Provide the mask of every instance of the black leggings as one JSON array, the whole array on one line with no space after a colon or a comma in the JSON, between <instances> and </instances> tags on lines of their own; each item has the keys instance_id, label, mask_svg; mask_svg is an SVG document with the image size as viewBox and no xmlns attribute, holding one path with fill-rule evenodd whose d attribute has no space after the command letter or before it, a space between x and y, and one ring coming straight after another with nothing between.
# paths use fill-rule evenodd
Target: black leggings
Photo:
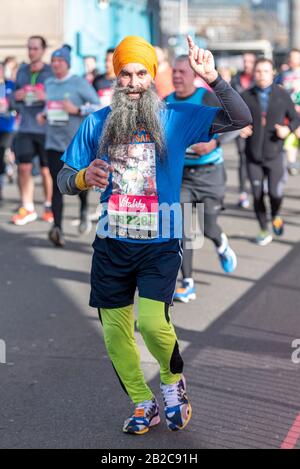
<instances>
[{"instance_id":1,"label":"black leggings","mask_svg":"<svg viewBox=\"0 0 300 469\"><path fill-rule=\"evenodd\" d=\"M13 133L8 132L4 131L0 131L0 176L3 176L5 173L5 153L6 149L11 148L13 136Z\"/></svg>"},{"instance_id":2,"label":"black leggings","mask_svg":"<svg viewBox=\"0 0 300 469\"><path fill-rule=\"evenodd\" d=\"M245 139L241 137L237 137L235 141L236 141L236 144L239 156L239 189L240 193L246 192L246 184L248 177L247 170L247 166L245 150L246 146L246 139Z\"/></svg>"},{"instance_id":3,"label":"black leggings","mask_svg":"<svg viewBox=\"0 0 300 469\"><path fill-rule=\"evenodd\" d=\"M52 208L54 219L54 225L62 229L63 205L63 197L57 185L57 176L64 164L61 160L62 153L54 150L47 150L47 154L49 166L50 171L53 182ZM84 191L79 194L80 202L81 200L80 213L80 218L87 213L88 205L88 191Z\"/></svg>"},{"instance_id":4,"label":"black leggings","mask_svg":"<svg viewBox=\"0 0 300 469\"><path fill-rule=\"evenodd\" d=\"M4 159L5 153L5 149L4 147L0 147L0 176L4 174L5 174L5 163Z\"/></svg>"},{"instance_id":5,"label":"black leggings","mask_svg":"<svg viewBox=\"0 0 300 469\"><path fill-rule=\"evenodd\" d=\"M268 194L270 201L272 218L276 217L279 213L283 197L283 190L286 177L286 172L284 162L284 156L283 154L268 162L261 163L248 162L247 165L248 173L251 184L254 201L254 207L257 219L262 230L267 230L267 214L265 202L264 183L266 179L268 186Z\"/></svg>"}]
</instances>

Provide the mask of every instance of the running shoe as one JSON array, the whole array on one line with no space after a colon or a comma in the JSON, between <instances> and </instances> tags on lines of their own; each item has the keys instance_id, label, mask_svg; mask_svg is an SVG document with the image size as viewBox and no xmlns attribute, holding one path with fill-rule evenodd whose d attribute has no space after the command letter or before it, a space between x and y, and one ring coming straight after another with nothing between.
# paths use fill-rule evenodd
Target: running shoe
<instances>
[{"instance_id":1,"label":"running shoe","mask_svg":"<svg viewBox=\"0 0 300 469\"><path fill-rule=\"evenodd\" d=\"M248 197L248 194L245 192L244 192L240 194L238 205L241 208L245 209L249 208L250 204Z\"/></svg>"},{"instance_id":2,"label":"running shoe","mask_svg":"<svg viewBox=\"0 0 300 469\"><path fill-rule=\"evenodd\" d=\"M36 220L37 220L38 216L36 210L30 211L23 207L21 207L15 215L11 218L11 222L16 225L21 226L25 225Z\"/></svg>"},{"instance_id":3,"label":"running shoe","mask_svg":"<svg viewBox=\"0 0 300 469\"><path fill-rule=\"evenodd\" d=\"M54 219L53 213L51 208L45 207L44 212L41 218L44 221L49 223L53 223Z\"/></svg>"},{"instance_id":4,"label":"running shoe","mask_svg":"<svg viewBox=\"0 0 300 469\"><path fill-rule=\"evenodd\" d=\"M272 235L266 230L261 230L257 236L256 239L256 243L261 246L265 246L272 242Z\"/></svg>"},{"instance_id":5,"label":"running shoe","mask_svg":"<svg viewBox=\"0 0 300 469\"><path fill-rule=\"evenodd\" d=\"M277 216L273 219L272 223L273 231L276 236L280 236L283 235L284 229L284 223L283 219L279 216Z\"/></svg>"},{"instance_id":6,"label":"running shoe","mask_svg":"<svg viewBox=\"0 0 300 469\"><path fill-rule=\"evenodd\" d=\"M221 234L222 240L222 246L217 250L220 262L223 269L225 273L233 273L237 266L237 258L235 253L229 245L228 239L224 232ZM221 248L221 252L219 251Z\"/></svg>"},{"instance_id":7,"label":"running shoe","mask_svg":"<svg viewBox=\"0 0 300 469\"><path fill-rule=\"evenodd\" d=\"M164 409L166 420L167 425L169 430L174 431L182 430L186 427L190 419L192 414L192 410L190 402L188 400L186 393L186 384L184 376L182 374L182 378L176 383L171 385L166 385L161 383L160 387L163 395L164 405Z\"/></svg>"},{"instance_id":8,"label":"running shoe","mask_svg":"<svg viewBox=\"0 0 300 469\"><path fill-rule=\"evenodd\" d=\"M57 247L64 247L65 245L65 241L62 230L58 227L57 226L53 226L49 232L48 235L50 241Z\"/></svg>"},{"instance_id":9,"label":"running shoe","mask_svg":"<svg viewBox=\"0 0 300 469\"><path fill-rule=\"evenodd\" d=\"M135 408L134 414L124 422L123 432L133 434L140 435L144 434L148 432L150 427L157 425L160 421L159 412L159 406L157 401L154 396L153 399L144 401L136 405Z\"/></svg>"},{"instance_id":10,"label":"running shoe","mask_svg":"<svg viewBox=\"0 0 300 469\"><path fill-rule=\"evenodd\" d=\"M196 292L195 288L190 286L191 285L187 282L183 281L182 283L182 287L176 289L173 299L175 301L180 301L186 303L187 303L191 300L195 300L196 298Z\"/></svg>"}]
</instances>

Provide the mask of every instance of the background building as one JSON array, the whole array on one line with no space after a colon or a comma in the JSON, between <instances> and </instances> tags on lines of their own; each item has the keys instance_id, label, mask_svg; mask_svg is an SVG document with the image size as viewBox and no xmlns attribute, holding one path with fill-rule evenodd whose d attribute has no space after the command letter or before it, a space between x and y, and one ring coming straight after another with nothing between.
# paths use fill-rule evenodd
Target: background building
<instances>
[{"instance_id":1,"label":"background building","mask_svg":"<svg viewBox=\"0 0 300 469\"><path fill-rule=\"evenodd\" d=\"M95 55L102 69L106 49L114 46L127 34L141 35L155 44L159 44L160 38L159 0L39 0L1 0L0 31L0 60L9 55L15 55L19 62L27 60L26 47L27 38L31 35L38 34L45 36L49 44L48 59L52 50L64 43L70 44L73 49L73 55L72 68L74 72L82 73L82 58L87 55Z\"/></svg>"},{"instance_id":2,"label":"background building","mask_svg":"<svg viewBox=\"0 0 300 469\"><path fill-rule=\"evenodd\" d=\"M188 0L161 0L161 29L166 42L168 42L168 37L177 35L181 29L180 25L183 21L180 18L183 4L187 7L188 28L196 33L194 34L208 43L215 43L235 41L268 40L275 47L283 48L288 47L289 37L288 33L289 25L289 0Z\"/></svg>"}]
</instances>

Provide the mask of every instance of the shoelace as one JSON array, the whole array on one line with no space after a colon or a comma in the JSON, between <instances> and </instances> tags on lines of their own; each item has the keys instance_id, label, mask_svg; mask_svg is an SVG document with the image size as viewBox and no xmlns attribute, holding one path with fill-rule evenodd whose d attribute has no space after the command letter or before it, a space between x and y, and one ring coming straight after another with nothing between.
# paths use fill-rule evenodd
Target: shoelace
<instances>
[{"instance_id":1,"label":"shoelace","mask_svg":"<svg viewBox=\"0 0 300 469\"><path fill-rule=\"evenodd\" d=\"M183 392L183 388L178 384L173 384L175 385L161 385L162 390L163 392L164 402L166 407L173 407L179 404L182 397Z\"/></svg>"}]
</instances>

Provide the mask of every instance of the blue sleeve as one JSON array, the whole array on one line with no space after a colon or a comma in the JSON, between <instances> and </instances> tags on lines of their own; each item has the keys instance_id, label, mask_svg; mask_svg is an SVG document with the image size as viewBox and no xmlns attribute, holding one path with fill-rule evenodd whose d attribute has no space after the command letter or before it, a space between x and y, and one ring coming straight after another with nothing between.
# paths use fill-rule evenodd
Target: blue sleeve
<instances>
[{"instance_id":1,"label":"blue sleeve","mask_svg":"<svg viewBox=\"0 0 300 469\"><path fill-rule=\"evenodd\" d=\"M186 147L201 142L207 142L211 140L213 136L211 133L211 127L216 115L220 109L219 107L214 107L194 105L190 104L188 107L187 112L185 112L185 117L183 126L185 131Z\"/></svg>"},{"instance_id":2,"label":"blue sleeve","mask_svg":"<svg viewBox=\"0 0 300 469\"><path fill-rule=\"evenodd\" d=\"M71 142L61 158L62 161L78 171L88 166L96 158L98 146L98 140L102 129L101 120L99 123L94 114L90 114L83 122Z\"/></svg>"}]
</instances>

